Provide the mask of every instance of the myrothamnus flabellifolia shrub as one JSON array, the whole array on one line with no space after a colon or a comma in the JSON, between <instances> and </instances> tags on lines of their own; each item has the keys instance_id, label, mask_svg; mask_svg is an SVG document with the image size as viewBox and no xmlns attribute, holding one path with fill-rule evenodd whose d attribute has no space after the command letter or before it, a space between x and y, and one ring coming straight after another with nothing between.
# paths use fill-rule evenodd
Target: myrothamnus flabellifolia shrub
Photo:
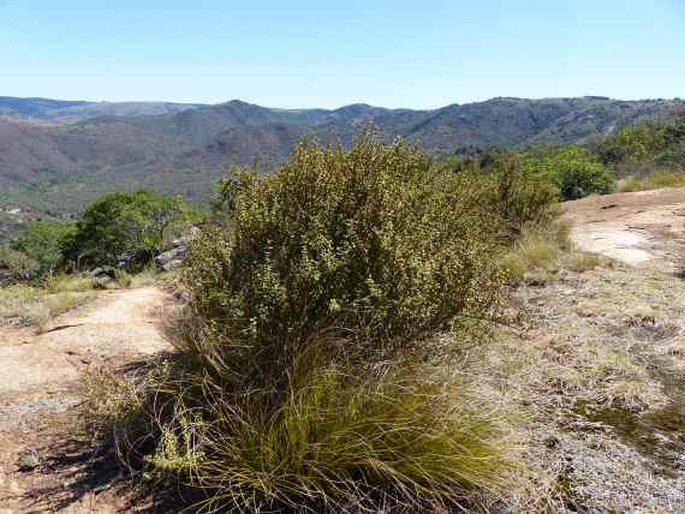
<instances>
[{"instance_id":1,"label":"myrothamnus flabellifolia shrub","mask_svg":"<svg viewBox=\"0 0 685 514\"><path fill-rule=\"evenodd\" d=\"M400 140L386 147L367 135L347 151L337 146L321 147L308 141L299 144L290 160L271 176L243 173L235 186L231 230L218 226L208 228L193 244L185 279L192 290L194 317L198 322L193 339L198 355L266 387L288 370L295 349L322 331L337 332L360 349L386 350L416 343L423 335L447 328L459 313L483 314L497 296L494 262L503 225L492 206L485 205L481 182L454 174L431 164L431 160L413 147Z\"/></svg>"}]
</instances>

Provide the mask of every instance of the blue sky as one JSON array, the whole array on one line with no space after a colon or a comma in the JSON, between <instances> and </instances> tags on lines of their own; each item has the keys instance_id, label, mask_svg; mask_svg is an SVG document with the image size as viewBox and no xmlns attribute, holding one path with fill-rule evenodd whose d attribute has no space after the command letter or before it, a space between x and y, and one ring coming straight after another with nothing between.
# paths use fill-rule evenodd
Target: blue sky
<instances>
[{"instance_id":1,"label":"blue sky","mask_svg":"<svg viewBox=\"0 0 685 514\"><path fill-rule=\"evenodd\" d=\"M333 107L356 102L393 107L427 108L486 99L497 96L542 97L598 95L629 99L652 97L685 97L685 0L631 0L405 1L327 1L114 0L0 0L0 95L29 96L94 100L160 100L216 103L235 98L275 107Z\"/></svg>"}]
</instances>

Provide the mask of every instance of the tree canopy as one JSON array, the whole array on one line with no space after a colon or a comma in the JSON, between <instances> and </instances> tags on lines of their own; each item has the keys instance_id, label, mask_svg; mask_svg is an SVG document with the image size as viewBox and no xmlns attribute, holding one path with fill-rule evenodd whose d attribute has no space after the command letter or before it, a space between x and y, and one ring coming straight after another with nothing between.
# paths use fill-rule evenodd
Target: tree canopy
<instances>
[{"instance_id":1,"label":"tree canopy","mask_svg":"<svg viewBox=\"0 0 685 514\"><path fill-rule=\"evenodd\" d=\"M70 239L76 232L75 224L51 220L40 220L27 223L19 235L11 241L10 248L24 255L25 268L24 273L29 276L41 276L53 273L63 261L63 252Z\"/></svg>"},{"instance_id":2,"label":"tree canopy","mask_svg":"<svg viewBox=\"0 0 685 514\"><path fill-rule=\"evenodd\" d=\"M69 258L75 261L78 266L108 263L113 264L119 255L127 251L141 252L148 261L162 250L169 241L178 234L183 225L189 222L193 216L192 210L185 201L180 198L166 197L147 190L140 190L133 192L115 192L104 195L86 208L81 219L77 224L77 229L68 252Z\"/></svg>"}]
</instances>

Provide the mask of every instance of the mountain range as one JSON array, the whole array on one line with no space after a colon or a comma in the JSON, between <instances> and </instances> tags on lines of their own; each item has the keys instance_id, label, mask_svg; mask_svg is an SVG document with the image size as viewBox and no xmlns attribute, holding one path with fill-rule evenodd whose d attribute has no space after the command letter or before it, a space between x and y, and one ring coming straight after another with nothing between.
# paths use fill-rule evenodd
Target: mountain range
<instances>
[{"instance_id":1,"label":"mountain range","mask_svg":"<svg viewBox=\"0 0 685 514\"><path fill-rule=\"evenodd\" d=\"M454 104L432 110L388 109L362 104L349 105L336 109L288 109L268 108L236 100L214 105L155 102L101 102L67 101L38 98L0 97L0 186L6 193L0 199L0 218L18 210L36 215L61 216L72 214L95 197L109 190L148 187L165 193L180 194L191 200L206 198L211 193L214 183L233 165L246 165L258 161L262 169L268 169L287 156L298 138L312 134L324 140L349 142L363 125L372 124L386 138L401 136L435 155L465 152L472 148L521 146L545 143L557 144L580 143L611 133L621 126L646 118L659 116L676 107L685 106L682 100L652 100L624 101L601 97L537 99L497 98L478 103Z\"/></svg>"}]
</instances>

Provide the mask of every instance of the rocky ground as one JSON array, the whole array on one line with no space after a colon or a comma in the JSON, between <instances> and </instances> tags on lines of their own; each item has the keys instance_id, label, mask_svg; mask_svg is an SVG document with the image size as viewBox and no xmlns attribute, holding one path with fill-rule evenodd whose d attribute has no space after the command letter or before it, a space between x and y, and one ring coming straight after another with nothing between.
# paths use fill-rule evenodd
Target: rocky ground
<instances>
[{"instance_id":1,"label":"rocky ground","mask_svg":"<svg viewBox=\"0 0 685 514\"><path fill-rule=\"evenodd\" d=\"M100 292L98 299L86 307L59 317L39 335L29 328L0 328L0 362L2 366L0 377L0 513L29 512L117 512L128 509L125 497L107 490L112 480L98 484L98 478L90 474L88 449L71 440L74 406L78 404L80 379L88 370L100 366L119 368L133 365L145 357L170 349L161 335L158 325L170 303L166 294L157 288L147 287L139 289Z\"/></svg>"},{"instance_id":2,"label":"rocky ground","mask_svg":"<svg viewBox=\"0 0 685 514\"><path fill-rule=\"evenodd\" d=\"M573 223L572 237L578 248L583 251L602 254L629 265L642 268L647 267L666 273L678 272L682 268L685 246L685 188L669 188L665 189L627 193L620 193L583 199L565 203L565 217Z\"/></svg>"},{"instance_id":3,"label":"rocky ground","mask_svg":"<svg viewBox=\"0 0 685 514\"><path fill-rule=\"evenodd\" d=\"M566 204L565 218L572 223L572 237L577 249L596 252L612 259L589 260L580 266L561 266L553 273L546 273L541 280L534 277L515 291L512 308L516 321L491 348L491 367L504 401L521 405L528 416L527 450L538 469L538 497L533 499L531 510L604 513L641 512L660 513L685 512L685 281L681 276L681 256L685 256L685 188L595 197Z\"/></svg>"}]
</instances>

